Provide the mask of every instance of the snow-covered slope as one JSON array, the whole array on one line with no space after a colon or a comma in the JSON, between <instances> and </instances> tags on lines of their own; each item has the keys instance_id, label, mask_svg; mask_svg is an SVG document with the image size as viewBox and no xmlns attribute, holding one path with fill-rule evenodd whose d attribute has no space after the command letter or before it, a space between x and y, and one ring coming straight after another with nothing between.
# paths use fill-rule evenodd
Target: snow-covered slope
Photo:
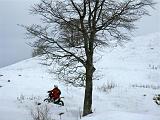
<instances>
[{"instance_id":1,"label":"snow-covered slope","mask_svg":"<svg viewBox=\"0 0 160 120\"><path fill-rule=\"evenodd\" d=\"M142 84L147 84L147 82L155 84L160 83L160 76L159 72L160 68L160 42L160 33L154 33L156 34L151 34L147 36L137 37L133 39L133 42L130 42L126 44L126 47L122 48L118 48L107 54L105 54L101 61L100 68L103 66L103 68L108 77L112 77L108 79L114 79L114 81L116 80L123 84L122 80L123 81L130 83L129 82L133 83L142 82ZM119 78L116 77L119 76Z\"/></svg>"},{"instance_id":2,"label":"snow-covered slope","mask_svg":"<svg viewBox=\"0 0 160 120\"><path fill-rule=\"evenodd\" d=\"M61 82L59 82L54 79L54 75L49 73L47 67L40 64L38 64L42 61L37 58L33 58L25 60L16 64L6 67L0 69L0 120L31 120L32 118L30 113L32 109L36 109L36 107L43 107L46 105L50 108L49 114L53 119L58 120L77 120L81 118L83 120L148 120L160 120L160 106L156 105L152 99L154 95L160 93L160 33L155 33L150 35L134 38L132 42L127 43L124 48L120 47L103 53L102 59L95 64L97 69L96 74L100 75L99 80L94 81L93 102L93 114L87 116L82 118L80 116L82 110L83 104L84 88L76 88L71 86L67 86ZM62 92L63 100L66 106L62 107L57 105L44 103L43 99L47 97L46 91L50 90L54 84L58 85ZM111 89L106 89L108 85L112 85L114 87ZM37 106L38 101L39 102L43 103L39 106ZM60 116L61 113L65 113L63 114Z\"/></svg>"}]
</instances>

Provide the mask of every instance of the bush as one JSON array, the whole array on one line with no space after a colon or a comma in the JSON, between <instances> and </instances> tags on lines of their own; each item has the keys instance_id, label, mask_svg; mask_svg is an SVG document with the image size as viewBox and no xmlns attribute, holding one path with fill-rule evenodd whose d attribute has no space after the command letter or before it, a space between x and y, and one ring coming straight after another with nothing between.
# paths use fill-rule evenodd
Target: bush
<instances>
[{"instance_id":1,"label":"bush","mask_svg":"<svg viewBox=\"0 0 160 120\"><path fill-rule=\"evenodd\" d=\"M51 119L51 115L50 117L49 112L50 111L48 106L47 105L43 105L37 106L36 104L36 107L32 109L31 110L31 115L33 119L34 120L54 120L52 119Z\"/></svg>"},{"instance_id":2,"label":"bush","mask_svg":"<svg viewBox=\"0 0 160 120\"><path fill-rule=\"evenodd\" d=\"M107 93L111 91L112 88L117 87L115 86L117 85L112 82L108 82L106 83L105 83L101 86L96 88L98 89L98 90L103 92L107 92Z\"/></svg>"},{"instance_id":3,"label":"bush","mask_svg":"<svg viewBox=\"0 0 160 120\"><path fill-rule=\"evenodd\" d=\"M134 88L138 87L136 88L145 88L156 89L154 90L159 89L160 89L160 85L155 85L143 84L138 84L140 85L137 84L133 84L132 87Z\"/></svg>"}]
</instances>

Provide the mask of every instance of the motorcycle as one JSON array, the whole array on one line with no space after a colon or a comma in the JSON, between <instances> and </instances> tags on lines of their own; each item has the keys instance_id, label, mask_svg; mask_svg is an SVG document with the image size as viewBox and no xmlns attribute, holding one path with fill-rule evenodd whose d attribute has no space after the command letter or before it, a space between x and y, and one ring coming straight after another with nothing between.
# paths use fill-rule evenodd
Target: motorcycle
<instances>
[{"instance_id":1,"label":"motorcycle","mask_svg":"<svg viewBox=\"0 0 160 120\"><path fill-rule=\"evenodd\" d=\"M45 102L49 103L53 103L59 105L64 106L64 101L63 103L62 98L63 98L65 97L61 97L55 100L54 99L50 97L50 92L48 90L49 95L48 93L48 98L44 99Z\"/></svg>"}]
</instances>

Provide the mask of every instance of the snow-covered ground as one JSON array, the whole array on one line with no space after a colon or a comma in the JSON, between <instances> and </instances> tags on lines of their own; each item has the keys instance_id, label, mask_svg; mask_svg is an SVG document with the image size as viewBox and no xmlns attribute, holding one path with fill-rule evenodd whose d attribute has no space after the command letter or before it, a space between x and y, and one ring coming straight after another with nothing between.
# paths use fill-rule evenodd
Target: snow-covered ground
<instances>
[{"instance_id":1,"label":"snow-covered ground","mask_svg":"<svg viewBox=\"0 0 160 120\"><path fill-rule=\"evenodd\" d=\"M42 110L46 105L49 109L49 114L53 120L80 120L78 119L87 120L154 120L160 120L160 107L153 100L154 94L160 94L160 33L156 33L148 35L134 38L133 41L126 44L125 47L118 47L115 49L109 51L111 52L106 51L103 54L102 59L97 61L96 66L97 69L96 74L99 75L98 80L94 80L93 101L93 113L85 117L80 117L82 112L84 92L84 88L78 88L71 86L67 86L63 83L55 80L54 75L49 73L47 67L40 64L38 64L42 62L37 58L33 58L25 60L13 65L5 67L0 69L0 120L32 120L31 111L35 110L38 107ZM66 106L62 107L57 105L44 103L43 99L47 97L47 91L51 89L55 83L58 85L62 92L63 100ZM113 85L113 89L106 89L108 85ZM38 106L37 104L39 102L43 103Z\"/></svg>"}]
</instances>

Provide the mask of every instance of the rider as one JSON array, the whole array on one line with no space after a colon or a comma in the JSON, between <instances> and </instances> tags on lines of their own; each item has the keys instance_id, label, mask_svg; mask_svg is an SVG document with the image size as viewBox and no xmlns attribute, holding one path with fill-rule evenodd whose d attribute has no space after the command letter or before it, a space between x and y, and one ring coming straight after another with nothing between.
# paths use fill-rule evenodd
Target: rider
<instances>
[{"instance_id":1,"label":"rider","mask_svg":"<svg viewBox=\"0 0 160 120\"><path fill-rule=\"evenodd\" d=\"M49 93L49 97L55 101L55 102L59 100L60 100L61 91L60 90L57 85L54 85L54 88L52 90L48 91Z\"/></svg>"}]
</instances>

